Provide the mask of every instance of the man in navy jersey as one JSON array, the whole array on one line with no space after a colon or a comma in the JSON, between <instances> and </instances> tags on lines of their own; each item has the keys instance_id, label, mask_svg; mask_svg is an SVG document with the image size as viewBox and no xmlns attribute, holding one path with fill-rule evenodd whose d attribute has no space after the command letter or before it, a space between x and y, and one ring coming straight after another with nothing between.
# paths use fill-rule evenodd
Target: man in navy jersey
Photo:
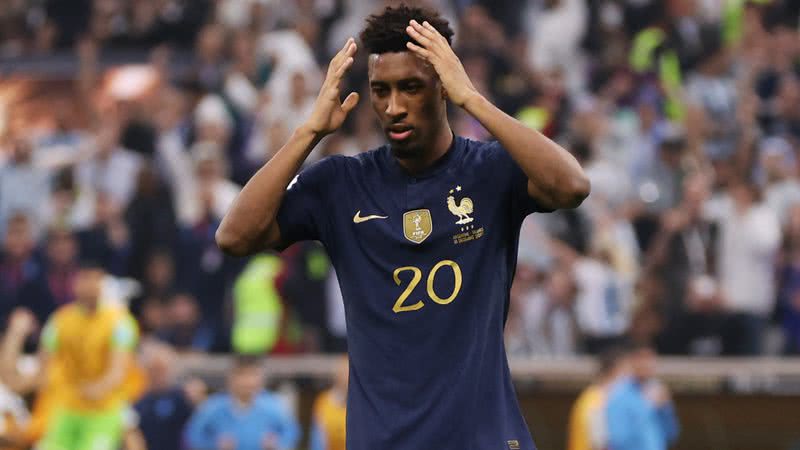
<instances>
[{"instance_id":1,"label":"man in navy jersey","mask_svg":"<svg viewBox=\"0 0 800 450\"><path fill-rule=\"evenodd\" d=\"M367 51L371 103L390 144L353 157L332 156L296 174L310 151L324 136L337 130L359 99L355 92L340 100L340 81L353 62L357 45L352 37L332 60L311 116L296 130L277 154L249 181L222 222L216 236L221 249L235 255L244 255L309 239L324 243L338 276L345 305L350 363L346 440L348 450L468 450L534 450L534 445L517 403L504 350L503 332L516 260L520 225L529 213L576 207L589 195L589 183L577 161L563 148L499 110L476 91L450 44L453 34L447 22L434 11L399 5L369 17L360 38ZM453 136L446 114L446 100L466 110L498 140L489 144Z\"/></svg>"}]
</instances>

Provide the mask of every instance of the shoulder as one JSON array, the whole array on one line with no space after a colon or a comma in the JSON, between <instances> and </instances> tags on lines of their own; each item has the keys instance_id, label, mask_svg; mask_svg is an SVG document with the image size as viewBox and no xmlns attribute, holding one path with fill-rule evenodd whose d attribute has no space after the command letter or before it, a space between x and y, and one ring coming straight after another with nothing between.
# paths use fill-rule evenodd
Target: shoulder
<instances>
[{"instance_id":1,"label":"shoulder","mask_svg":"<svg viewBox=\"0 0 800 450\"><path fill-rule=\"evenodd\" d=\"M484 164L501 165L511 163L512 161L508 153L497 140L487 141L478 141L463 137L457 137L458 143L462 150L462 163L468 165L486 165Z\"/></svg>"},{"instance_id":2,"label":"shoulder","mask_svg":"<svg viewBox=\"0 0 800 450\"><path fill-rule=\"evenodd\" d=\"M347 157L340 155L331 155L320 160L303 166L296 177L292 181L288 186L289 190L298 180L302 180L304 183L325 181L326 179L333 178L347 163Z\"/></svg>"},{"instance_id":3,"label":"shoulder","mask_svg":"<svg viewBox=\"0 0 800 450\"><path fill-rule=\"evenodd\" d=\"M623 379L618 381L611 386L608 395L609 403L614 403L614 401L620 399L620 398L629 396L635 388L634 384L631 380L627 379Z\"/></svg>"},{"instance_id":4,"label":"shoulder","mask_svg":"<svg viewBox=\"0 0 800 450\"><path fill-rule=\"evenodd\" d=\"M271 392L267 391L263 391L257 395L256 400L256 404L261 408L265 410L276 411L285 409L286 405L282 398L275 394Z\"/></svg>"},{"instance_id":5,"label":"shoulder","mask_svg":"<svg viewBox=\"0 0 800 450\"><path fill-rule=\"evenodd\" d=\"M376 168L381 162L388 150L388 146L383 146L353 156L337 155L330 155L316 162L304 166L293 182L296 180L301 180L305 183L312 182L318 182L337 179L338 176L347 172L355 172L368 170Z\"/></svg>"},{"instance_id":6,"label":"shoulder","mask_svg":"<svg viewBox=\"0 0 800 450\"><path fill-rule=\"evenodd\" d=\"M343 167L351 169L369 169L377 167L390 151L388 146L384 145L352 156L335 155L330 158L337 158L336 163Z\"/></svg>"},{"instance_id":7,"label":"shoulder","mask_svg":"<svg viewBox=\"0 0 800 450\"><path fill-rule=\"evenodd\" d=\"M55 310L51 316L49 322L55 325L62 324L66 321L73 320L80 317L80 313L78 307L74 304L68 304L60 307Z\"/></svg>"},{"instance_id":8,"label":"shoulder","mask_svg":"<svg viewBox=\"0 0 800 450\"><path fill-rule=\"evenodd\" d=\"M207 412L214 412L225 408L229 405L230 401L229 395L224 393L217 393L212 395L201 405L201 409Z\"/></svg>"}]
</instances>

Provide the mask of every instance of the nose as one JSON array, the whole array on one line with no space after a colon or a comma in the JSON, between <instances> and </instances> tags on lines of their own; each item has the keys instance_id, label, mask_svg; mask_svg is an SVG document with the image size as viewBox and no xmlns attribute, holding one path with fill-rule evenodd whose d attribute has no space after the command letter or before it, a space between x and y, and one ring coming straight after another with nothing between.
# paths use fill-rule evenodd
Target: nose
<instances>
[{"instance_id":1,"label":"nose","mask_svg":"<svg viewBox=\"0 0 800 450\"><path fill-rule=\"evenodd\" d=\"M406 107L400 96L397 92L392 92L389 97L386 109L386 114L392 118L396 118L399 116L404 116L407 112Z\"/></svg>"}]
</instances>

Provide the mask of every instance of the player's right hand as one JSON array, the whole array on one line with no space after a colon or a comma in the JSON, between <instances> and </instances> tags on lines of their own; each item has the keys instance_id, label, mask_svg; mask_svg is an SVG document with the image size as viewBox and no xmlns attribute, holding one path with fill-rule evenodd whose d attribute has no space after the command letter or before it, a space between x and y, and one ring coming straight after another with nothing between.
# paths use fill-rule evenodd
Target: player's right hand
<instances>
[{"instance_id":1,"label":"player's right hand","mask_svg":"<svg viewBox=\"0 0 800 450\"><path fill-rule=\"evenodd\" d=\"M312 112L305 125L315 134L322 137L335 131L341 126L348 114L357 104L359 97L358 93L352 92L345 98L344 102L340 102L340 94L341 82L348 69L352 66L357 48L355 41L352 37L347 40L344 47L331 59L326 76L314 105Z\"/></svg>"},{"instance_id":2,"label":"player's right hand","mask_svg":"<svg viewBox=\"0 0 800 450\"><path fill-rule=\"evenodd\" d=\"M27 336L33 332L36 327L36 318L28 309L22 308L16 308L13 312L9 320L9 332L16 335L23 336Z\"/></svg>"}]
</instances>

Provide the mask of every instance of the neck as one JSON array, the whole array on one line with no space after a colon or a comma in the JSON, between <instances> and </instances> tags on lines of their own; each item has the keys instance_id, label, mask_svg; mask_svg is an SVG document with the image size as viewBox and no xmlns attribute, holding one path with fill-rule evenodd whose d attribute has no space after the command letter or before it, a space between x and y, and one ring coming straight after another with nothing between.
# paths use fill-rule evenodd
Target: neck
<instances>
[{"instance_id":1,"label":"neck","mask_svg":"<svg viewBox=\"0 0 800 450\"><path fill-rule=\"evenodd\" d=\"M445 118L443 125L433 141L429 151L422 152L418 157L401 159L397 160L400 165L407 171L412 174L421 172L428 168L446 154L452 143L454 136L448 122Z\"/></svg>"},{"instance_id":2,"label":"neck","mask_svg":"<svg viewBox=\"0 0 800 450\"><path fill-rule=\"evenodd\" d=\"M246 409L250 407L253 401L253 397L251 396L235 396L234 394L233 398L234 402L237 407L242 409Z\"/></svg>"},{"instance_id":3,"label":"neck","mask_svg":"<svg viewBox=\"0 0 800 450\"><path fill-rule=\"evenodd\" d=\"M82 301L78 300L78 301L80 305L86 312L90 313L94 313L98 308L98 306L99 302L92 301L94 302Z\"/></svg>"}]
</instances>

